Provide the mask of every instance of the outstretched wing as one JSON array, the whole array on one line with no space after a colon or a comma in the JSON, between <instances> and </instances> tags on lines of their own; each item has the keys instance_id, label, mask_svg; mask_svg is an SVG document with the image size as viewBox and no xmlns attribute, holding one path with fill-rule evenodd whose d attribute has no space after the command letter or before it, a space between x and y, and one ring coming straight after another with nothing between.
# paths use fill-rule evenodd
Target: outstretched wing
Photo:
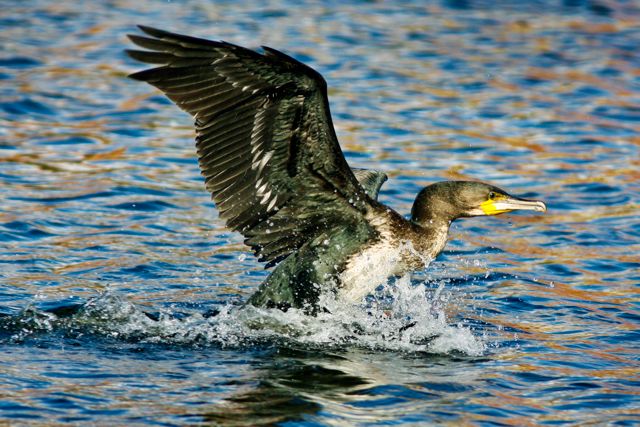
<instances>
[{"instance_id":1,"label":"outstretched wing","mask_svg":"<svg viewBox=\"0 0 640 427\"><path fill-rule=\"evenodd\" d=\"M373 200L367 195L349 167L340 148L330 117L325 80L315 70L276 50L266 47L263 54L225 42L211 41L140 26L149 37L130 35L130 40L147 51L133 50L127 51L133 59L161 66L132 74L132 78L150 83L161 90L180 107L195 117L196 141L200 167L208 189L228 227L241 232L260 260L273 265L325 230L362 221Z\"/></svg>"},{"instance_id":2,"label":"outstretched wing","mask_svg":"<svg viewBox=\"0 0 640 427\"><path fill-rule=\"evenodd\" d=\"M387 181L388 177L383 171L358 168L352 168L352 171L358 181L369 197L375 200L377 200L381 186Z\"/></svg>"}]
</instances>

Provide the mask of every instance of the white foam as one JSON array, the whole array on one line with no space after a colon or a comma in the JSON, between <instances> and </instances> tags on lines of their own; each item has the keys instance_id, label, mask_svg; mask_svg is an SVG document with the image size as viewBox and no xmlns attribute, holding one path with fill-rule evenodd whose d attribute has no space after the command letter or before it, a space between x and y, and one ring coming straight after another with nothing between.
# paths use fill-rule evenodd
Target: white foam
<instances>
[{"instance_id":1,"label":"white foam","mask_svg":"<svg viewBox=\"0 0 640 427\"><path fill-rule=\"evenodd\" d=\"M286 312L249 306L223 306L218 314L212 317L204 317L199 311L179 316L170 312L163 313L155 320L146 315L143 309L112 292L108 292L86 303L80 312L68 319L44 318L47 327L37 327L40 331L61 328L79 333L94 333L115 338L151 343L204 346L215 345L237 347L268 343L323 348L357 347L385 351L420 352L443 354L460 353L475 356L483 354L487 348L483 338L475 335L466 325L451 324L446 314L447 297L442 293L442 287L434 291L421 284L412 284L407 276L381 287L361 304L344 303L324 295L322 303L330 310L312 317L292 308Z\"/></svg>"}]
</instances>

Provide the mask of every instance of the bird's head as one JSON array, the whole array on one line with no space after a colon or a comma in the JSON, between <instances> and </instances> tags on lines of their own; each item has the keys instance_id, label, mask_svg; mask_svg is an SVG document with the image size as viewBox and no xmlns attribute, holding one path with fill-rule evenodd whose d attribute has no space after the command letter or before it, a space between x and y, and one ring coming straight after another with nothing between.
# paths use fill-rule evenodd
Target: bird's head
<instances>
[{"instance_id":1,"label":"bird's head","mask_svg":"<svg viewBox=\"0 0 640 427\"><path fill-rule=\"evenodd\" d=\"M445 220L449 222L462 217L493 215L519 210L530 210L542 212L546 212L546 206L544 202L535 200L529 200L513 196L498 187L478 182L466 181L445 181L430 185L421 190L417 196L412 209L412 221L425 225L431 222Z\"/></svg>"}]
</instances>

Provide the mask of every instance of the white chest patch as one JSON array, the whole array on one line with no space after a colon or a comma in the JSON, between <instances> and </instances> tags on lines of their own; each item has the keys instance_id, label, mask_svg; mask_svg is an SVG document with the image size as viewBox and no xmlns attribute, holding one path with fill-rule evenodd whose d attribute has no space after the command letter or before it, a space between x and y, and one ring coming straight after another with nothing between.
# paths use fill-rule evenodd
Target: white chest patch
<instances>
[{"instance_id":1,"label":"white chest patch","mask_svg":"<svg viewBox=\"0 0 640 427\"><path fill-rule=\"evenodd\" d=\"M372 292L380 285L386 282L390 276L403 274L413 269L404 262L407 256L422 258L409 242L400 242L396 246L387 241L382 241L350 259L345 270L340 275L341 288L338 293L338 298L352 302L357 303L365 296ZM425 269L430 260L424 260Z\"/></svg>"}]
</instances>

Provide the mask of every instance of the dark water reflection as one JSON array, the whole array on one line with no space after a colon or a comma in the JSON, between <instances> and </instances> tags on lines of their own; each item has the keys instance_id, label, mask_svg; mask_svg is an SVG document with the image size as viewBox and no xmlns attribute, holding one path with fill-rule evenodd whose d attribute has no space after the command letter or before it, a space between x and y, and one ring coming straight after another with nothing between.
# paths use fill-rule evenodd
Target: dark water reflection
<instances>
[{"instance_id":1,"label":"dark water reflection","mask_svg":"<svg viewBox=\"0 0 640 427\"><path fill-rule=\"evenodd\" d=\"M336 424L400 422L411 423L424 421L424 414L435 410L433 403L446 395L458 402L448 408L438 404L436 421L441 422L458 417L459 413L455 406L462 401L462 395L471 390L471 386L442 380L438 374L443 368L449 371L454 363L459 367L468 367L469 363L464 361L425 355L418 357L360 353L342 354L325 354L319 358L315 354L303 351L281 350L274 356L266 357L268 366L257 379L256 386L246 392L228 398L223 408L216 407L214 412L206 415L207 419L216 423L236 425L257 425L288 421L301 421L313 414L332 411L332 407L343 407L332 418L331 422ZM414 373L412 369L429 370L432 374L428 381ZM460 400L452 398L455 394L461 396Z\"/></svg>"},{"instance_id":2,"label":"dark water reflection","mask_svg":"<svg viewBox=\"0 0 640 427\"><path fill-rule=\"evenodd\" d=\"M75 2L34 0L0 5L0 381L0 424L292 425L469 424L486 425L632 425L640 423L640 79L640 6L626 1L484 1L304 3L276 0L258 5L229 2ZM191 119L150 88L125 78L140 67L122 53L136 24L146 24L255 47L263 44L284 50L318 69L329 81L331 106L340 140L351 165L383 169L391 176L380 198L401 212L408 212L416 192L427 183L443 179L483 179L522 195L546 200L550 211L543 216L519 215L455 223L447 251L395 298L395 318L360 310L316 322L299 317L254 318L226 312L227 303L240 304L267 274L244 249L240 236L225 230L203 189L194 154ZM397 332L415 319L422 334ZM225 313L217 320L203 316L214 309ZM86 311L84 315L59 310L74 306Z\"/></svg>"}]
</instances>

